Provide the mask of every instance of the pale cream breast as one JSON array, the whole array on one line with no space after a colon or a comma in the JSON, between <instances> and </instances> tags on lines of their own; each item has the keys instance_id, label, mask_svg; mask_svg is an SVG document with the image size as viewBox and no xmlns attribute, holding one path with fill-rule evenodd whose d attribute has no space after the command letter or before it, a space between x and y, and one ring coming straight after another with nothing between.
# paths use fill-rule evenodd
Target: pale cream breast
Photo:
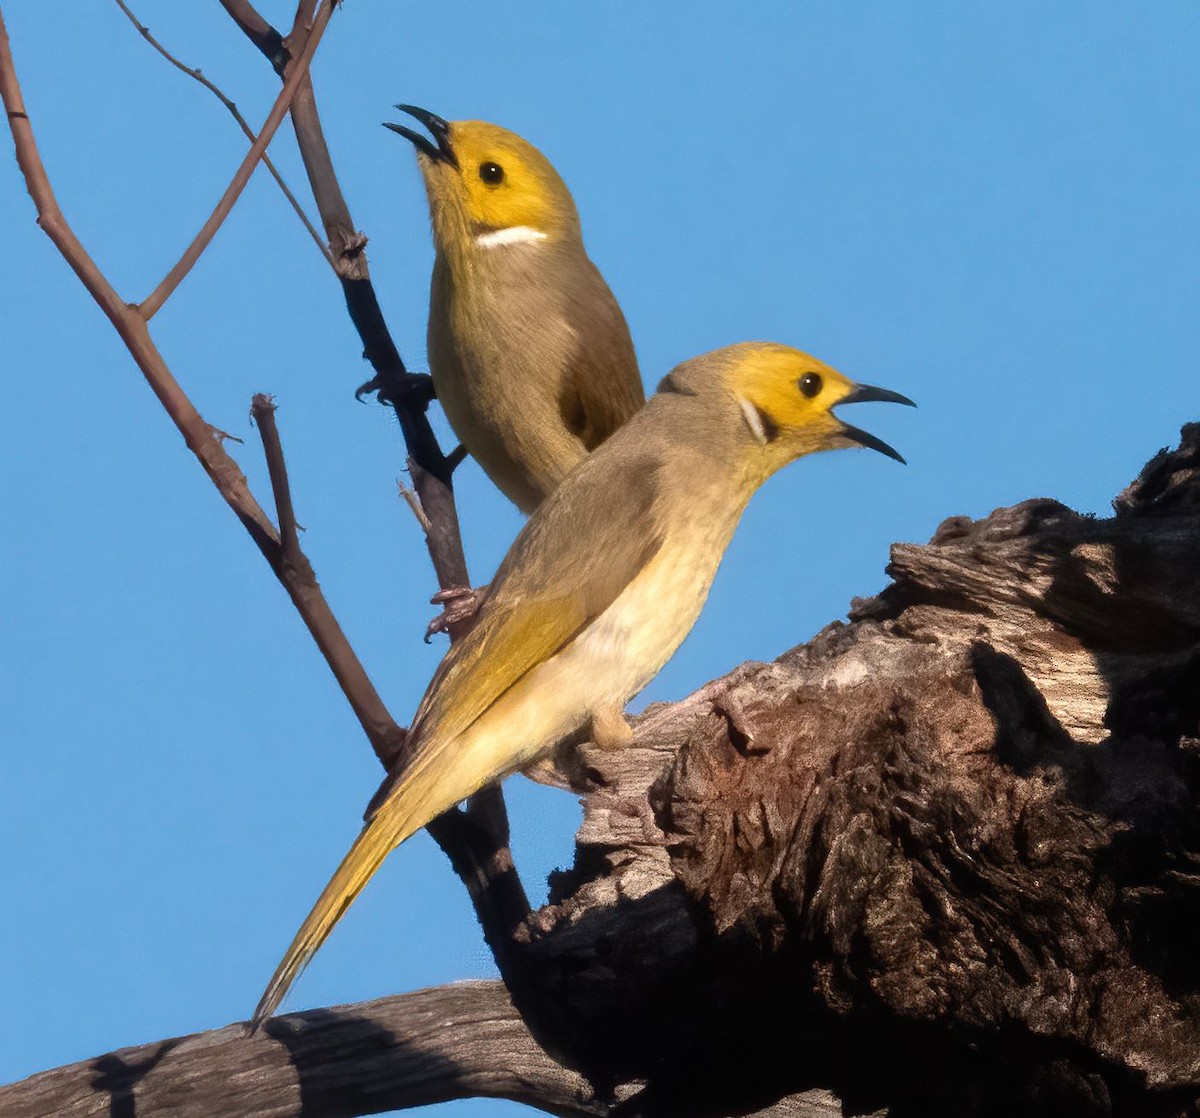
<instances>
[{"instance_id":1,"label":"pale cream breast","mask_svg":"<svg viewBox=\"0 0 1200 1118\"><path fill-rule=\"evenodd\" d=\"M717 569L745 504L713 504L707 510L694 506L687 525L674 525L658 553L604 612L560 653L534 668L464 734L456 748L468 765L495 778L523 767L587 723L595 711L623 708L661 669L693 627L703 607Z\"/></svg>"}]
</instances>

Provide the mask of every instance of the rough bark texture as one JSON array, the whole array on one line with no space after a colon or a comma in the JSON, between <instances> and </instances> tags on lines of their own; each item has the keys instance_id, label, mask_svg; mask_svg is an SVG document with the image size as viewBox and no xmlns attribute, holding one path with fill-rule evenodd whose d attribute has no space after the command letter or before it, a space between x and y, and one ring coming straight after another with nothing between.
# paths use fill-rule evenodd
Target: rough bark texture
<instances>
[{"instance_id":1,"label":"rough bark texture","mask_svg":"<svg viewBox=\"0 0 1200 1118\"><path fill-rule=\"evenodd\" d=\"M595 1077L648 1079L642 1114L738 1114L762 1101L815 1085L834 1089L852 1113L887 1107L891 1115L1186 1114L1200 1101L1200 954L1195 947L1200 915L1200 460L1200 425L1188 426L1180 450L1154 459L1105 521L1079 515L1051 500L1031 500L978 521L948 519L928 545L894 547L888 589L773 664L747 664L688 699L646 714L630 751L585 751L579 777L591 786L575 869L557 881L552 906L535 917L538 995L520 1000L542 1040L584 1033L574 1050L593 1053Z\"/></svg>"},{"instance_id":2,"label":"rough bark texture","mask_svg":"<svg viewBox=\"0 0 1200 1118\"><path fill-rule=\"evenodd\" d=\"M0 1111L8 1118L122 1116L190 1116L274 1118L299 1114L325 1116L359 1114L472 1096L496 1096L520 1099L531 1093L553 1104L560 1113L584 1115L601 1113L586 1106L587 1084L580 1076L568 1074L533 1043L499 981L466 983L357 1005L290 1015L270 1022L264 1036L248 1037L241 1025L125 1050L30 1078L0 1092Z\"/></svg>"},{"instance_id":3,"label":"rough bark texture","mask_svg":"<svg viewBox=\"0 0 1200 1118\"><path fill-rule=\"evenodd\" d=\"M1177 452L1159 454L1103 520L1081 516L1050 500L1032 500L977 521L949 519L928 545L893 548L890 587L773 664L748 664L683 701L646 712L631 747L616 754L585 748L563 760L587 805L574 867L554 880L551 902L520 930L510 982L520 1020L492 984L467 985L408 997L447 998L437 1029L397 1011L373 1036L378 1069L421 1070L407 1089L366 1092L345 1044L317 1032L302 1051L287 1034L296 1021L362 1022L385 1002L281 1019L272 1038L230 1043L221 1032L182 1042L214 1087L236 1074L252 1049L264 1063L243 1081L257 1105L220 1110L218 1095L179 1102L178 1080L152 1046L55 1071L0 1091L4 1115L350 1115L480 1091L524 1100L555 1113L696 1118L754 1113L797 1118L845 1112L907 1118L1092 1115L1182 1116L1200 1114L1200 813L1200 425L1190 425ZM105 1059L144 1067L122 1100L95 1085ZM462 1019L504 1022L504 1042L488 1046L489 1031L461 1026Z\"/></svg>"}]
</instances>

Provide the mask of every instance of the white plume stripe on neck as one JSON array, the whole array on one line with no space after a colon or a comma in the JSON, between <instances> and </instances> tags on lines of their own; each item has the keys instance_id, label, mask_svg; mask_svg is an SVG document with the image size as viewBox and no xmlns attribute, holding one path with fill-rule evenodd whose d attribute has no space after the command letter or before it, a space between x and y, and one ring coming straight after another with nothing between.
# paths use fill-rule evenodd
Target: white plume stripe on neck
<instances>
[{"instance_id":1,"label":"white plume stripe on neck","mask_svg":"<svg viewBox=\"0 0 1200 1118\"><path fill-rule=\"evenodd\" d=\"M547 234L528 226L517 226L486 232L475 237L475 245L484 248L490 248L506 245L537 242L547 239Z\"/></svg>"},{"instance_id":2,"label":"white plume stripe on neck","mask_svg":"<svg viewBox=\"0 0 1200 1118\"><path fill-rule=\"evenodd\" d=\"M766 446L769 441L767 433L758 410L755 405L745 398L739 397L738 401L746 423L748 427L756 439L761 445Z\"/></svg>"}]
</instances>

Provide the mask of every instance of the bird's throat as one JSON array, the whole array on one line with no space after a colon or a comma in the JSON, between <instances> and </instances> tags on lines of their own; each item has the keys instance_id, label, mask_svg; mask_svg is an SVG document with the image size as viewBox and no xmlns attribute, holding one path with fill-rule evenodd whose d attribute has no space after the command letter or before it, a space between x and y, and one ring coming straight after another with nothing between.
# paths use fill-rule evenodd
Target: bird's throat
<instances>
[{"instance_id":1,"label":"bird's throat","mask_svg":"<svg viewBox=\"0 0 1200 1118\"><path fill-rule=\"evenodd\" d=\"M548 235L544 232L531 227L522 225L478 233L473 239L476 247L488 250L506 246L535 244L546 240Z\"/></svg>"}]
</instances>

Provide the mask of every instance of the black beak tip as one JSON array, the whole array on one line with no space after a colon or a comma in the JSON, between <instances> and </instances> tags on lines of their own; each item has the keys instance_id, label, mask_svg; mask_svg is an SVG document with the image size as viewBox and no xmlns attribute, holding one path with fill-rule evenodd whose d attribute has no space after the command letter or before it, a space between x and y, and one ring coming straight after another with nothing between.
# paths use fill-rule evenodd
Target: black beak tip
<instances>
[{"instance_id":1,"label":"black beak tip","mask_svg":"<svg viewBox=\"0 0 1200 1118\"><path fill-rule=\"evenodd\" d=\"M384 121L383 126L410 141L419 151L430 159L436 162L443 158L438 148L426 137L402 125Z\"/></svg>"},{"instance_id":2,"label":"black beak tip","mask_svg":"<svg viewBox=\"0 0 1200 1118\"><path fill-rule=\"evenodd\" d=\"M446 120L428 111L412 105L400 103L393 107L413 117L429 131L434 141L402 125L385 123L385 126L410 140L417 148L434 162L444 162L458 168L458 161L450 142L449 136L450 126Z\"/></svg>"},{"instance_id":3,"label":"black beak tip","mask_svg":"<svg viewBox=\"0 0 1200 1118\"><path fill-rule=\"evenodd\" d=\"M906 459L893 447L877 437L855 426L843 423L842 426L841 435L859 446L874 450L904 465L908 465Z\"/></svg>"}]
</instances>

